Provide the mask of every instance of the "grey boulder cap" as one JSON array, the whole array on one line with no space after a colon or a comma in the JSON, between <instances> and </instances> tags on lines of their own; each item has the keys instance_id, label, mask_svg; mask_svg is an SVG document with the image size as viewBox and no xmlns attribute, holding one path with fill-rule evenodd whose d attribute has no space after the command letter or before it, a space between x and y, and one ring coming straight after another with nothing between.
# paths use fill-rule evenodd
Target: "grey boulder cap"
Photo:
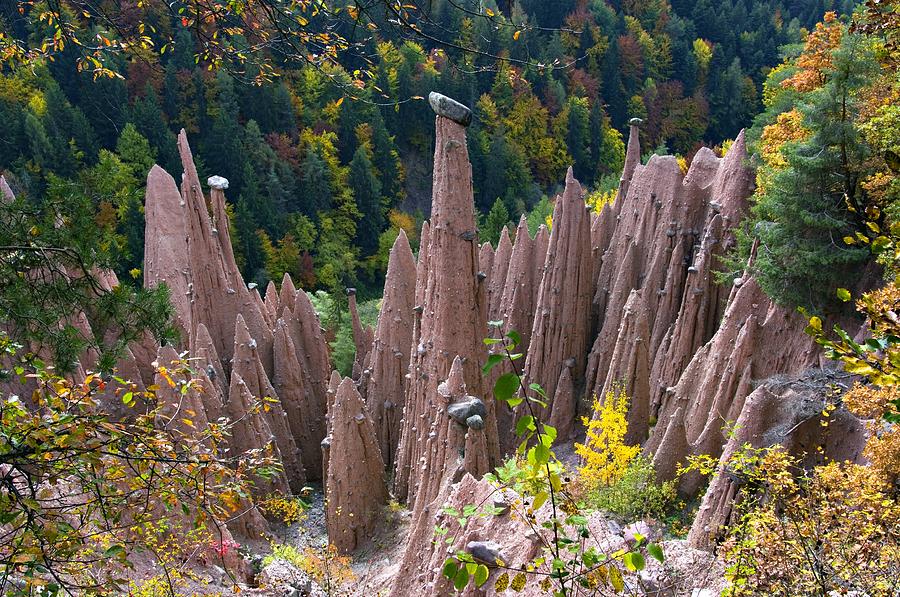
<instances>
[{"instance_id":1,"label":"grey boulder cap","mask_svg":"<svg viewBox=\"0 0 900 597\"><path fill-rule=\"evenodd\" d=\"M431 92L429 95L429 104L436 114L447 118L465 127L471 123L472 117L472 112L469 108L455 100L437 92Z\"/></svg>"}]
</instances>

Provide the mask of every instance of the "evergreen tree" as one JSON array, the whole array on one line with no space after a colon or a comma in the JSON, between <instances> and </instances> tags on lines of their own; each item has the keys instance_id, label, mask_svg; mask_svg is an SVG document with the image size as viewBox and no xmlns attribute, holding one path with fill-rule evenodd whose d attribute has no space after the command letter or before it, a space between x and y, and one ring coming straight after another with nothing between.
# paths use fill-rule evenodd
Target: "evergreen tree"
<instances>
[{"instance_id":1,"label":"evergreen tree","mask_svg":"<svg viewBox=\"0 0 900 597\"><path fill-rule=\"evenodd\" d=\"M786 141L779 151L786 165L763 170L764 185L753 211L756 222L753 231L760 243L754 265L761 287L780 304L821 309L835 304L836 287L852 288L871 254L867 247L849 246L842 238L871 233L865 219L878 213L862 184L871 154L854 121L861 101L856 92L870 79L877 63L857 35L847 35L841 47L833 53L833 63L824 84L803 94L796 107L802 115L802 126L809 133L798 141Z\"/></svg>"},{"instance_id":2,"label":"evergreen tree","mask_svg":"<svg viewBox=\"0 0 900 597\"><path fill-rule=\"evenodd\" d=\"M595 165L592 160L589 134L590 124L590 114L588 100L584 98L574 98L569 98L566 142L569 152L572 156L575 177L585 185L589 185L593 183L595 172Z\"/></svg>"},{"instance_id":3,"label":"evergreen tree","mask_svg":"<svg viewBox=\"0 0 900 597\"><path fill-rule=\"evenodd\" d=\"M159 104L158 97L152 87L148 84L145 95L136 99L131 109L131 120L134 124L136 130L147 140L157 156L158 164L168 172L173 175L180 171L181 165L177 150L177 141L175 136L169 128Z\"/></svg>"},{"instance_id":4,"label":"evergreen tree","mask_svg":"<svg viewBox=\"0 0 900 597\"><path fill-rule=\"evenodd\" d=\"M229 181L233 193L240 194L242 189L246 157L243 150L242 137L242 130L238 120L239 108L231 77L221 71L216 78L217 91L215 109L212 116L211 131L202 141L203 156L209 173L226 177Z\"/></svg>"},{"instance_id":5,"label":"evergreen tree","mask_svg":"<svg viewBox=\"0 0 900 597\"><path fill-rule=\"evenodd\" d=\"M366 256L374 254L378 247L378 239L385 225L384 209L381 202L381 184L375 175L373 165L364 146L360 146L356 151L349 167L349 177L348 181L356 202L356 206L361 216L356 228L355 244L360 247L362 255Z\"/></svg>"},{"instance_id":6,"label":"evergreen tree","mask_svg":"<svg viewBox=\"0 0 900 597\"><path fill-rule=\"evenodd\" d=\"M134 124L129 122L123 129L116 144L116 152L124 164L130 167L134 176L139 180L145 179L149 171L155 163L157 153L146 138L138 132Z\"/></svg>"},{"instance_id":7,"label":"evergreen tree","mask_svg":"<svg viewBox=\"0 0 900 597\"><path fill-rule=\"evenodd\" d=\"M332 192L326 163L315 149L308 151L301 164L301 170L300 193L297 195L305 200L296 207L307 216L315 216L319 211L328 210L332 205Z\"/></svg>"},{"instance_id":8,"label":"evergreen tree","mask_svg":"<svg viewBox=\"0 0 900 597\"><path fill-rule=\"evenodd\" d=\"M509 213L503 201L499 198L497 198L491 208L480 227L479 234L480 240L489 242L496 247L501 235L503 228L510 222Z\"/></svg>"},{"instance_id":9,"label":"evergreen tree","mask_svg":"<svg viewBox=\"0 0 900 597\"><path fill-rule=\"evenodd\" d=\"M268 276L265 272L265 257L259 235L257 233L257 224L248 202L241 196L237 201L234 214L232 236L235 256L243 275L246 280L252 280L260 284L268 281Z\"/></svg>"}]
</instances>

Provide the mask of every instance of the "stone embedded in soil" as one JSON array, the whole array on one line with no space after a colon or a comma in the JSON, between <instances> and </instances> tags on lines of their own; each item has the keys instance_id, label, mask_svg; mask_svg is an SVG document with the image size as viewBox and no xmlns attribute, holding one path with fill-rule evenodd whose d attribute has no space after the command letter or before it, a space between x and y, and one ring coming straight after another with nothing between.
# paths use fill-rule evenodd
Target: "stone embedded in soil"
<instances>
[{"instance_id":1,"label":"stone embedded in soil","mask_svg":"<svg viewBox=\"0 0 900 597\"><path fill-rule=\"evenodd\" d=\"M493 541L471 541L466 544L466 551L474 558L486 564L491 567L502 566L509 560L502 554L502 545Z\"/></svg>"},{"instance_id":2,"label":"stone embedded in soil","mask_svg":"<svg viewBox=\"0 0 900 597\"><path fill-rule=\"evenodd\" d=\"M487 416L487 411L484 402L478 398L473 396L466 396L461 401L451 404L447 408L447 415L460 424L465 425L468 419L473 416L480 416L482 419Z\"/></svg>"},{"instance_id":3,"label":"stone embedded in soil","mask_svg":"<svg viewBox=\"0 0 900 597\"><path fill-rule=\"evenodd\" d=\"M459 102L442 94L435 92L430 92L428 98L431 107L437 115L447 118L460 125L466 127L471 123L472 113L470 109Z\"/></svg>"}]
</instances>

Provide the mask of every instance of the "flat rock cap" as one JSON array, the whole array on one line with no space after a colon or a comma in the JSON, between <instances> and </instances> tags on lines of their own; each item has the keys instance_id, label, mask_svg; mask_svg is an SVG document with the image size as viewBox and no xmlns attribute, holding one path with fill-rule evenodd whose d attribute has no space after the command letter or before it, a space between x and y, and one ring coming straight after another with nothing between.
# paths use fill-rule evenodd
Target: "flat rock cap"
<instances>
[{"instance_id":1,"label":"flat rock cap","mask_svg":"<svg viewBox=\"0 0 900 597\"><path fill-rule=\"evenodd\" d=\"M432 91L429 95L429 104L436 114L447 118L465 127L471 123L472 117L472 111L464 105L442 94Z\"/></svg>"},{"instance_id":2,"label":"flat rock cap","mask_svg":"<svg viewBox=\"0 0 900 597\"><path fill-rule=\"evenodd\" d=\"M219 176L212 176L208 178L207 182L209 186L214 189L224 190L229 188L229 182L226 178Z\"/></svg>"}]
</instances>

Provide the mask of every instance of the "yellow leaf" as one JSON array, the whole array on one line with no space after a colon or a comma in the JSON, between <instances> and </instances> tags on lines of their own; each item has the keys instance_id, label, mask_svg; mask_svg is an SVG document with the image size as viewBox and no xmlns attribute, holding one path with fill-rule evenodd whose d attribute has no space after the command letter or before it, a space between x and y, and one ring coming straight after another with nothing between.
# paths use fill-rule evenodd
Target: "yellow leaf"
<instances>
[{"instance_id":1,"label":"yellow leaf","mask_svg":"<svg viewBox=\"0 0 900 597\"><path fill-rule=\"evenodd\" d=\"M521 31L518 30L514 32L513 36L513 40L518 40L520 36Z\"/></svg>"}]
</instances>

